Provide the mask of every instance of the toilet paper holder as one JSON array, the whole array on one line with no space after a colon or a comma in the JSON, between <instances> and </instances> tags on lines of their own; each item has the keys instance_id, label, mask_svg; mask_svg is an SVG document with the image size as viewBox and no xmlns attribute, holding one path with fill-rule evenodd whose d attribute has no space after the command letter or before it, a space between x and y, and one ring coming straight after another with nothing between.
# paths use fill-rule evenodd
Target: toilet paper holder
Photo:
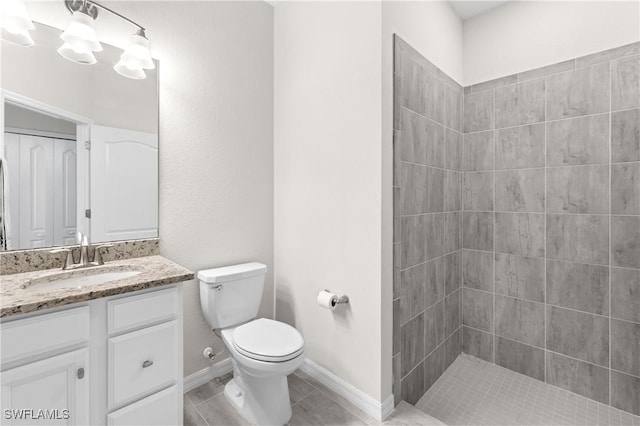
<instances>
[{"instance_id":1,"label":"toilet paper holder","mask_svg":"<svg viewBox=\"0 0 640 426\"><path fill-rule=\"evenodd\" d=\"M337 300L334 305L340 304L344 304L349 303L349 297L346 295L341 295ZM325 289L325 291L331 293L331 291L327 289Z\"/></svg>"}]
</instances>

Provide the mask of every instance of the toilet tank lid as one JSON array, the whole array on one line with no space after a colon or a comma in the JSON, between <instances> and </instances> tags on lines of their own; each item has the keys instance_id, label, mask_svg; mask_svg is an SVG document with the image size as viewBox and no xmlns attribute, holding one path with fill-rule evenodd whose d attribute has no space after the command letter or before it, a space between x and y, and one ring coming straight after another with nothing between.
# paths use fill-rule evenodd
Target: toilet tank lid
<instances>
[{"instance_id":1,"label":"toilet tank lid","mask_svg":"<svg viewBox=\"0 0 640 426\"><path fill-rule=\"evenodd\" d=\"M216 283L232 281L249 277L266 273L267 268L266 265L256 262L247 263L203 270L198 272L197 276L200 281L207 283Z\"/></svg>"}]
</instances>

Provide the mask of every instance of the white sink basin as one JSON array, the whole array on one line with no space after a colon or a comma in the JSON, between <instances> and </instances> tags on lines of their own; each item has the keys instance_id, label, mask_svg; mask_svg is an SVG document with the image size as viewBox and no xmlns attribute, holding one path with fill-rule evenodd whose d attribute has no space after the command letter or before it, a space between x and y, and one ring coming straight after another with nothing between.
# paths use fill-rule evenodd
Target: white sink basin
<instances>
[{"instance_id":1,"label":"white sink basin","mask_svg":"<svg viewBox=\"0 0 640 426\"><path fill-rule=\"evenodd\" d=\"M81 289L87 287L124 279L138 275L141 271L131 270L121 266L116 268L104 267L93 269L89 268L62 272L37 278L22 286L24 289L35 290L75 289Z\"/></svg>"}]
</instances>

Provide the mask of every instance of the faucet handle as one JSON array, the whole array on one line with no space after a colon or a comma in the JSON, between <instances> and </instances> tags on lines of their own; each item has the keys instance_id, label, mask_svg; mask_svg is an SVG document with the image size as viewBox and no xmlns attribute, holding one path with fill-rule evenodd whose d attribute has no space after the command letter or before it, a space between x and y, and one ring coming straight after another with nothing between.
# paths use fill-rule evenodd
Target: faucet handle
<instances>
[{"instance_id":1,"label":"faucet handle","mask_svg":"<svg viewBox=\"0 0 640 426\"><path fill-rule=\"evenodd\" d=\"M94 263L98 265L103 265L104 263L101 250L102 248L106 248L113 247L113 244L107 243L103 244L101 244L94 247Z\"/></svg>"},{"instance_id":2,"label":"faucet handle","mask_svg":"<svg viewBox=\"0 0 640 426\"><path fill-rule=\"evenodd\" d=\"M68 248L62 248L58 249L55 249L50 251L51 254L62 253L66 253L66 257L61 270L65 270L71 266L74 265L73 255L72 254L72 250Z\"/></svg>"}]
</instances>

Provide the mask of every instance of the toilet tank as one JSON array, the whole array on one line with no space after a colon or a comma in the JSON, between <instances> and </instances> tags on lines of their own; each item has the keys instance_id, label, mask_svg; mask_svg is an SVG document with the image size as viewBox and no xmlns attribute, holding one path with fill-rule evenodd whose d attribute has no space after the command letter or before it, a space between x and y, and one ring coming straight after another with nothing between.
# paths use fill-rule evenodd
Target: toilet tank
<instances>
[{"instance_id":1,"label":"toilet tank","mask_svg":"<svg viewBox=\"0 0 640 426\"><path fill-rule=\"evenodd\" d=\"M226 328L246 322L256 317L261 300L267 268L264 264L253 262L211 269L199 271L197 275L200 287L200 298L202 311L211 328Z\"/></svg>"}]
</instances>

